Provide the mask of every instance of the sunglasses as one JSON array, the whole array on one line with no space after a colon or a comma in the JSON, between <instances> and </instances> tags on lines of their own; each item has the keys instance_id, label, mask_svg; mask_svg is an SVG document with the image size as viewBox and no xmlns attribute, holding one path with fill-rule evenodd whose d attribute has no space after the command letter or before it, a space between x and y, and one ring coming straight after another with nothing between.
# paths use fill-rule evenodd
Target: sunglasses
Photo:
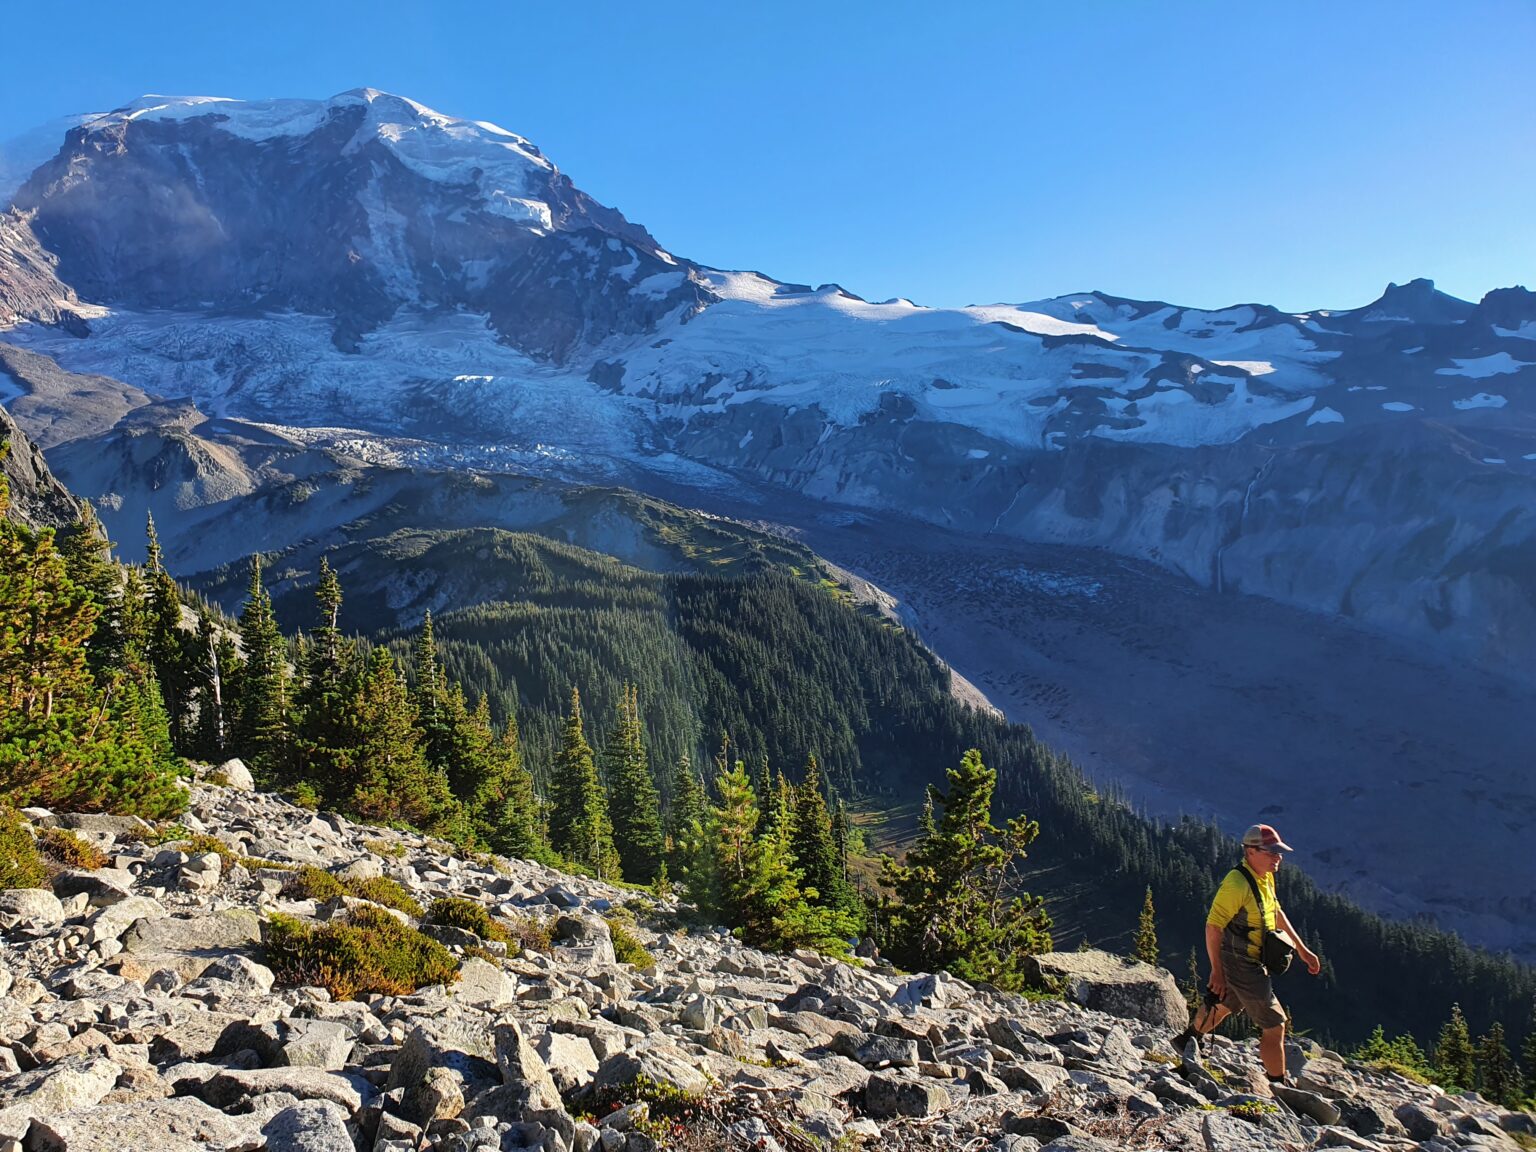
<instances>
[{"instance_id":1,"label":"sunglasses","mask_svg":"<svg viewBox=\"0 0 1536 1152\"><path fill-rule=\"evenodd\" d=\"M1276 849L1272 849L1249 845L1250 846L1246 846L1249 850L1276 857L1282 856L1280 850Z\"/></svg>"}]
</instances>

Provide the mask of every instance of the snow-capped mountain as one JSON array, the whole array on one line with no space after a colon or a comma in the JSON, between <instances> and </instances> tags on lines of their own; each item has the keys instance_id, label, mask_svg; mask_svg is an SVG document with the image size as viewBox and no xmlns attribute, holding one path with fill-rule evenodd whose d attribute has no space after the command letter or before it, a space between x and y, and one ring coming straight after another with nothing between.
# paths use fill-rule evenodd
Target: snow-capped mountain
<instances>
[{"instance_id":1,"label":"snow-capped mountain","mask_svg":"<svg viewBox=\"0 0 1536 1152\"><path fill-rule=\"evenodd\" d=\"M5 339L56 359L65 370L117 379L157 397L189 398L202 414L264 422L309 447L345 442L406 462L732 489L748 479L844 505L895 510L966 531L1095 545L1154 559L1204 583L1343 614L1535 677L1536 613L1536 294L1510 287L1471 304L1416 280L1359 309L1286 313L1255 303L1208 311L1084 292L1036 302L940 310L712 268L668 253L643 229L584 195L532 143L493 125L447 117L408 100L363 88L323 101L145 97L110 113L81 117L19 186L0 227L0 305L14 320ZM92 475L119 495L134 477Z\"/></svg>"}]
</instances>

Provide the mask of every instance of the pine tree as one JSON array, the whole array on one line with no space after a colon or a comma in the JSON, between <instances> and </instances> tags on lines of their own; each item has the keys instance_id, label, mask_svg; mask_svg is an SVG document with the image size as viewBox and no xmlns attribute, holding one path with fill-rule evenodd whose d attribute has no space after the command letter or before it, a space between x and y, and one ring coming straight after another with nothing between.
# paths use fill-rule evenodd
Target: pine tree
<instances>
[{"instance_id":1,"label":"pine tree","mask_svg":"<svg viewBox=\"0 0 1536 1152\"><path fill-rule=\"evenodd\" d=\"M147 558L145 567L147 634L145 652L165 705L172 737L178 747L187 747L186 721L188 710L189 675L186 636L181 627L181 599L178 587L163 565L152 513L146 522Z\"/></svg>"},{"instance_id":2,"label":"pine tree","mask_svg":"<svg viewBox=\"0 0 1536 1152\"><path fill-rule=\"evenodd\" d=\"M1186 980L1183 987L1184 994L1192 1019L1194 1014L1198 1009L1202 999L1202 981L1197 949L1191 946L1188 957L1186 975Z\"/></svg>"},{"instance_id":3,"label":"pine tree","mask_svg":"<svg viewBox=\"0 0 1536 1152\"><path fill-rule=\"evenodd\" d=\"M86 646L95 632L100 610L89 591L74 584L50 529L35 533L9 519L9 488L0 475L0 800L18 807L35 803L62 810L116 811L158 818L175 814L185 808L185 794L175 786L176 769L155 685L125 672L105 685L97 685L86 659Z\"/></svg>"},{"instance_id":4,"label":"pine tree","mask_svg":"<svg viewBox=\"0 0 1536 1152\"><path fill-rule=\"evenodd\" d=\"M600 879L617 879L618 866L606 794L599 779L592 750L584 735L579 690L572 688L571 709L566 719L561 744L551 772L550 842L553 849L579 868Z\"/></svg>"},{"instance_id":5,"label":"pine tree","mask_svg":"<svg viewBox=\"0 0 1536 1152\"><path fill-rule=\"evenodd\" d=\"M281 778L288 768L287 747L288 675L285 644L273 613L271 599L263 585L260 555L252 556L250 580L239 627L245 654L239 692L239 715L234 740L238 753L267 778Z\"/></svg>"},{"instance_id":6,"label":"pine tree","mask_svg":"<svg viewBox=\"0 0 1536 1152\"><path fill-rule=\"evenodd\" d=\"M888 857L883 864L883 878L895 894L882 902L884 950L898 965L917 971L947 969L968 980L984 980L1009 990L1021 986L1023 957L1050 949L1050 920L1040 899L1016 892L1019 868L1027 847L1040 832L1037 824L1020 816L1011 818L1002 830L991 823L991 808L997 773L983 765L978 749L967 750L959 767L948 770L948 793L933 792L934 801L944 808L930 835L914 847L902 864Z\"/></svg>"},{"instance_id":7,"label":"pine tree","mask_svg":"<svg viewBox=\"0 0 1536 1152\"><path fill-rule=\"evenodd\" d=\"M1439 1079L1446 1088L1460 1091L1471 1090L1476 1082L1475 1053L1466 1021L1458 1004L1453 1004L1450 1017L1442 1027L1435 1049L1435 1065Z\"/></svg>"},{"instance_id":8,"label":"pine tree","mask_svg":"<svg viewBox=\"0 0 1536 1152\"><path fill-rule=\"evenodd\" d=\"M789 845L787 820L776 828L762 828L761 811L744 762L737 761L733 768L720 770L715 783L719 801L713 816L720 911L744 941L756 947L780 949L806 947L833 952L845 952L847 939L856 930L850 915L842 911L812 906L806 899Z\"/></svg>"},{"instance_id":9,"label":"pine tree","mask_svg":"<svg viewBox=\"0 0 1536 1152\"><path fill-rule=\"evenodd\" d=\"M375 648L369 653L356 704L356 724L360 737L351 768L350 809L365 819L388 822L401 821L435 832L458 814L445 779L427 763L413 708L406 687L387 648Z\"/></svg>"},{"instance_id":10,"label":"pine tree","mask_svg":"<svg viewBox=\"0 0 1536 1152\"><path fill-rule=\"evenodd\" d=\"M357 657L343 639L339 627L339 613L343 598L340 582L326 559L322 557L315 594L319 624L312 631L301 656L299 684L295 694L292 738L295 779L314 787L330 802L344 805L352 803L350 793L343 795L344 782L354 779L354 762L363 739L355 706L359 693Z\"/></svg>"},{"instance_id":11,"label":"pine tree","mask_svg":"<svg viewBox=\"0 0 1536 1152\"><path fill-rule=\"evenodd\" d=\"M448 761L452 755L450 723L446 713L447 687L440 668L431 610L425 613L422 627L413 644L412 651L415 674L412 697L419 719L429 760L445 772L450 772Z\"/></svg>"},{"instance_id":12,"label":"pine tree","mask_svg":"<svg viewBox=\"0 0 1536 1152\"><path fill-rule=\"evenodd\" d=\"M235 662L233 644L220 636L210 613L205 610L199 613L199 625L191 668L191 676L198 719L191 754L203 759L219 761L224 758L227 736L227 720L224 693L224 677Z\"/></svg>"},{"instance_id":13,"label":"pine tree","mask_svg":"<svg viewBox=\"0 0 1536 1152\"><path fill-rule=\"evenodd\" d=\"M1509 1107L1516 1106L1521 1084L1507 1045L1502 1024L1495 1020L1478 1043L1475 1056L1478 1084L1478 1089L1487 1100Z\"/></svg>"},{"instance_id":14,"label":"pine tree","mask_svg":"<svg viewBox=\"0 0 1536 1152\"><path fill-rule=\"evenodd\" d=\"M824 798L822 777L816 757L808 757L803 780L793 791L793 806L791 847L797 867L801 870L807 897L813 904L855 915L863 910L846 880L842 854L839 850L832 819Z\"/></svg>"},{"instance_id":15,"label":"pine tree","mask_svg":"<svg viewBox=\"0 0 1536 1152\"><path fill-rule=\"evenodd\" d=\"M1521 1050L1521 1059L1524 1075L1524 1097L1536 1106L1536 1010L1533 1010L1532 1018L1527 1027L1526 1035Z\"/></svg>"},{"instance_id":16,"label":"pine tree","mask_svg":"<svg viewBox=\"0 0 1536 1152\"><path fill-rule=\"evenodd\" d=\"M1159 962L1159 950L1155 925L1155 912L1151 887L1148 885L1134 941L1134 958L1155 967Z\"/></svg>"},{"instance_id":17,"label":"pine tree","mask_svg":"<svg viewBox=\"0 0 1536 1152\"><path fill-rule=\"evenodd\" d=\"M614 838L624 879L632 883L651 884L663 864L665 848L657 791L644 747L637 689L626 684L622 692L619 722L611 734L605 748L605 764L611 807Z\"/></svg>"},{"instance_id":18,"label":"pine tree","mask_svg":"<svg viewBox=\"0 0 1536 1152\"><path fill-rule=\"evenodd\" d=\"M516 714L509 717L505 730L490 751L485 782L469 806L477 835L500 854L553 864L556 860L544 833L541 809L531 775L524 764ZM477 721L489 725L488 699L482 695L476 710Z\"/></svg>"},{"instance_id":19,"label":"pine tree","mask_svg":"<svg viewBox=\"0 0 1536 1152\"><path fill-rule=\"evenodd\" d=\"M703 789L686 754L677 762L670 791L671 801L666 823L669 874L683 886L686 897L702 910L715 906L711 825L711 816Z\"/></svg>"}]
</instances>

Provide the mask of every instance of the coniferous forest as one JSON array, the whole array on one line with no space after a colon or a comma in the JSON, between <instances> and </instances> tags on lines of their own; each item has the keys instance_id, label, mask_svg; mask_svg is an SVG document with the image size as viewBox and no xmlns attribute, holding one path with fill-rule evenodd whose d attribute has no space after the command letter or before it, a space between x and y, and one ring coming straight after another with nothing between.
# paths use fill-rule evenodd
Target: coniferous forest
<instances>
[{"instance_id":1,"label":"coniferous forest","mask_svg":"<svg viewBox=\"0 0 1536 1152\"><path fill-rule=\"evenodd\" d=\"M858 605L822 573L777 564L738 574L650 574L564 544L502 532L465 532L466 546L513 592L501 600L441 608L407 631L385 626L371 588L351 616L345 578L327 562L274 599L260 557L251 560L237 617L181 587L163 565L151 522L145 565L120 565L91 515L56 533L0 518L0 803L174 817L184 803L185 760L244 759L261 783L305 804L430 831L457 849L532 857L629 884L679 886L707 920L729 923L751 944L842 951L868 933L898 965L1019 988L1023 956L1053 946L1053 918L1081 920L1096 944L1156 955L1182 978L1215 884L1236 858L1236 846L1209 824L1157 824L1093 785L1029 731L956 701L945 668L904 631ZM1280 895L1292 920L1325 960L1324 977L1287 976L1281 994L1301 1030L1339 1044L1374 1043L1395 1059L1419 1044L1458 1076L1518 1096L1531 1061L1536 973L1426 926L1382 921L1286 870ZM850 812L921 806L908 852L857 878L860 835Z\"/></svg>"}]
</instances>

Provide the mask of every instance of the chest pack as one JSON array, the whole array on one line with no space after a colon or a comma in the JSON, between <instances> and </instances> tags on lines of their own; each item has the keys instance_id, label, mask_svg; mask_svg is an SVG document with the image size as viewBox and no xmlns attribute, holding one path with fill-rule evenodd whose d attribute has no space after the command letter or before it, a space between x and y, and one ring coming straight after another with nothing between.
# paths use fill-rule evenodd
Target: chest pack
<instances>
[{"instance_id":1,"label":"chest pack","mask_svg":"<svg viewBox=\"0 0 1536 1152\"><path fill-rule=\"evenodd\" d=\"M1267 974L1273 977L1288 971L1294 956L1294 949L1291 943L1283 936L1267 930L1264 921L1264 903L1262 894L1254 877L1246 868L1237 868L1238 872L1245 878L1254 895L1259 915L1260 949L1259 961Z\"/></svg>"}]
</instances>

